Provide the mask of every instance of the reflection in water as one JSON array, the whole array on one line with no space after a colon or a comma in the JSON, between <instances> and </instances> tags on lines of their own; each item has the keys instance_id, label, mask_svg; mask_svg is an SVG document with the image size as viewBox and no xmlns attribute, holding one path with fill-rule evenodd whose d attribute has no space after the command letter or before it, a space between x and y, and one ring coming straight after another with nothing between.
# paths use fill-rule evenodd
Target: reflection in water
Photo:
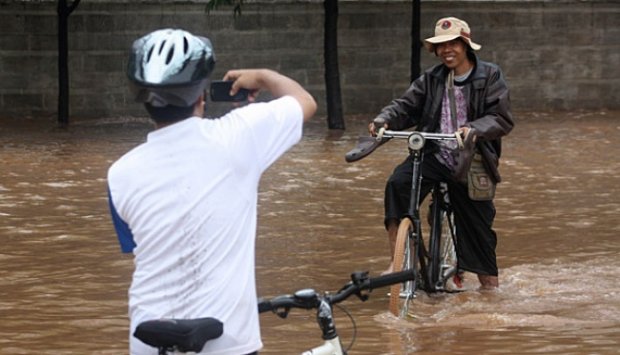
<instances>
[{"instance_id":1,"label":"reflection in water","mask_svg":"<svg viewBox=\"0 0 620 355\"><path fill-rule=\"evenodd\" d=\"M568 116L535 114L520 122L506 140L501 170L505 180L498 188L496 229L499 235L500 291L477 292L474 277L467 278L468 293L418 297L412 319L398 320L387 313L387 290L374 290L365 304L353 298L343 304L356 321L357 337L351 354L514 353L542 352L559 354L616 353L620 342L620 287L617 283L620 261L616 256L620 250L620 158L620 114L601 112ZM126 294L132 271L132 258L121 254L108 218L105 179L107 167L120 155L143 140L150 127L142 123L109 124L95 123L75 124L68 132L45 128L42 122L3 122L0 128L0 243L0 354L117 354L127 352ZM257 245L257 277L260 295L271 296L311 286L319 290L337 290L354 270L369 270L375 275L388 264L387 241L382 225L383 181L406 153L404 145L391 141L368 158L353 164L344 163L344 153L352 147L366 120L351 120L348 131L341 135L328 132L320 121L306 129L304 140L273 166L262 179L259 197L259 239ZM297 353L322 342L312 312L294 310L285 321L269 313L261 316L265 354ZM337 323L345 344L350 342L354 331L346 314L337 310Z\"/></svg>"}]
</instances>

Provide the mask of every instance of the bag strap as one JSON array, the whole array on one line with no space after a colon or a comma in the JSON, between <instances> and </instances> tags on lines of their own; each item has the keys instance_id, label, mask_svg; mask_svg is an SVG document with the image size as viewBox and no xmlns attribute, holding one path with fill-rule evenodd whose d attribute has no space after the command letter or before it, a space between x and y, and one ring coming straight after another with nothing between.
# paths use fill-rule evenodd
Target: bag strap
<instances>
[{"instance_id":1,"label":"bag strap","mask_svg":"<svg viewBox=\"0 0 620 355\"><path fill-rule=\"evenodd\" d=\"M458 125L457 114L456 101L454 91L454 70L450 70L446 80L446 85L448 92L449 107L453 128L455 131L459 128Z\"/></svg>"},{"instance_id":2,"label":"bag strap","mask_svg":"<svg viewBox=\"0 0 620 355\"><path fill-rule=\"evenodd\" d=\"M447 77L446 81L446 85L448 92L449 107L450 111L451 119L452 124L455 131L459 129L457 115L456 100L454 90L454 70L451 70ZM458 134L457 137L457 142L460 149L464 148L464 142ZM471 129L468 133L468 137L472 133ZM464 139L467 140L467 135Z\"/></svg>"}]
</instances>

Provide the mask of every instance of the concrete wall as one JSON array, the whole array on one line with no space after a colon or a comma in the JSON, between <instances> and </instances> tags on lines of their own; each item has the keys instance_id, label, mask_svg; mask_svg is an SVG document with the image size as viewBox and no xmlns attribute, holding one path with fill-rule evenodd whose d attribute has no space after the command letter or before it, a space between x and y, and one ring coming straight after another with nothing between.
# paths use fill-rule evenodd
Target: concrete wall
<instances>
[{"instance_id":1,"label":"concrete wall","mask_svg":"<svg viewBox=\"0 0 620 355\"><path fill-rule=\"evenodd\" d=\"M141 107L132 102L124 74L128 49L134 39L152 30L163 27L180 27L211 37L218 61L215 77L221 77L227 69L235 67L268 67L276 69L298 80L315 95L324 114L323 43L323 1L257 1L245 3L242 16L234 18L229 7L206 14L204 1L101 1L82 1L70 18L70 68L71 98L70 105L72 120L101 117L145 116ZM588 1L571 0L549 1L438 1L422 1L422 37L431 36L435 20L446 15L454 15L467 20L472 28L473 39L483 45L480 58L498 63L504 70L512 90L514 110L620 109L620 0ZM411 1L340 1L339 48L342 93L345 114L374 114L391 99L404 91L409 82ZM57 46L55 1L16 1L0 0L0 117L55 117L57 104ZM433 55L422 52L422 69L437 62Z\"/></svg>"}]
</instances>

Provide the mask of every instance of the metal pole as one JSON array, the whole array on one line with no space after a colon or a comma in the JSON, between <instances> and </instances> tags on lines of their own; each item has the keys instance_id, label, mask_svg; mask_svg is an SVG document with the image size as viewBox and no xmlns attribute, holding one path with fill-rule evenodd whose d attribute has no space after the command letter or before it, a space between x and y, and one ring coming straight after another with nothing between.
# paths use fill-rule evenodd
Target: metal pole
<instances>
[{"instance_id":1,"label":"metal pole","mask_svg":"<svg viewBox=\"0 0 620 355\"><path fill-rule=\"evenodd\" d=\"M420 0L412 0L412 11L411 34L411 68L410 66L411 82L412 82L419 77L421 69L421 63L420 56L421 52L420 25L420 20L421 16L420 11Z\"/></svg>"}]
</instances>

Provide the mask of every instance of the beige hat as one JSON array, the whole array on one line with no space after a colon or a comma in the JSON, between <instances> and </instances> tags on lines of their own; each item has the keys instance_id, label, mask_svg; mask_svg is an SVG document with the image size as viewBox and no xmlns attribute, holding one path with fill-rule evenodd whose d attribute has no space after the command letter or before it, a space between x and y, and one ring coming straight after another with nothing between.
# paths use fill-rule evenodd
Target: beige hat
<instances>
[{"instance_id":1,"label":"beige hat","mask_svg":"<svg viewBox=\"0 0 620 355\"><path fill-rule=\"evenodd\" d=\"M438 20L435 27L435 36L424 40L424 45L429 51L434 52L434 45L440 43L446 42L460 37L474 50L478 50L482 47L471 40L471 32L468 24L464 21L454 17L447 17Z\"/></svg>"}]
</instances>

